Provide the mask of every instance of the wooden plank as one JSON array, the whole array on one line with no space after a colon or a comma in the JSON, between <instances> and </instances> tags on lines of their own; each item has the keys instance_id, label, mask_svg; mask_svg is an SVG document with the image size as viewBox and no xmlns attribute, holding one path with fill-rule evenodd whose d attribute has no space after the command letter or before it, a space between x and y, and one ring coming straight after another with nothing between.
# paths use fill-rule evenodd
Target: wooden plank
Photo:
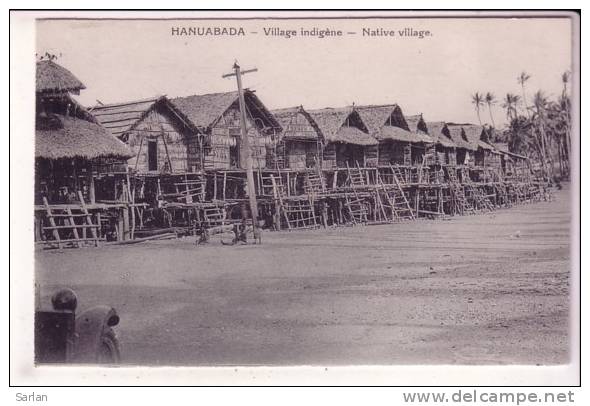
<instances>
[{"instance_id":1,"label":"wooden plank","mask_svg":"<svg viewBox=\"0 0 590 406\"><path fill-rule=\"evenodd\" d=\"M80 202L82 211L84 214L86 218L86 224L88 225L92 225L92 219L82 195L81 191L78 191L78 195ZM98 213L98 227L92 228L91 229L91 233L94 239L98 239L98 230L100 226L100 213ZM97 242L96 245L98 245Z\"/></svg>"},{"instance_id":2,"label":"wooden plank","mask_svg":"<svg viewBox=\"0 0 590 406\"><path fill-rule=\"evenodd\" d=\"M43 197L43 201L49 221L51 226L55 227L56 225L54 218L53 218L51 209L49 205L46 197ZM58 248L61 248L60 237L59 233L56 228L53 231L54 240L55 239L58 245Z\"/></svg>"},{"instance_id":3,"label":"wooden plank","mask_svg":"<svg viewBox=\"0 0 590 406\"><path fill-rule=\"evenodd\" d=\"M74 235L74 239L76 240L80 240L80 239L77 228L76 229L76 224L73 217L71 217L72 213L71 208L68 207L67 210L68 215L70 215L70 218L65 221L69 221L71 224L72 230ZM78 242L78 247L80 247L80 245Z\"/></svg>"},{"instance_id":4,"label":"wooden plank","mask_svg":"<svg viewBox=\"0 0 590 406\"><path fill-rule=\"evenodd\" d=\"M98 226L95 224L76 224L75 226L69 225L65 225L47 226L41 227L44 229L42 230L67 229L80 229L95 228Z\"/></svg>"}]
</instances>

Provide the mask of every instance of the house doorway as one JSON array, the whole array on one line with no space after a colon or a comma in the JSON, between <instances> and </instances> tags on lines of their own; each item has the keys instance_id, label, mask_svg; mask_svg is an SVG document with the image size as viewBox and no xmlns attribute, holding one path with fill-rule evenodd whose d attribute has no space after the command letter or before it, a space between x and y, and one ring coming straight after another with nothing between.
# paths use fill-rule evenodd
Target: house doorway
<instances>
[{"instance_id":1,"label":"house doorway","mask_svg":"<svg viewBox=\"0 0 590 406\"><path fill-rule=\"evenodd\" d=\"M158 163L157 141L155 140L153 141L148 141L148 170L151 171L156 171L158 170L158 166L157 161Z\"/></svg>"}]
</instances>

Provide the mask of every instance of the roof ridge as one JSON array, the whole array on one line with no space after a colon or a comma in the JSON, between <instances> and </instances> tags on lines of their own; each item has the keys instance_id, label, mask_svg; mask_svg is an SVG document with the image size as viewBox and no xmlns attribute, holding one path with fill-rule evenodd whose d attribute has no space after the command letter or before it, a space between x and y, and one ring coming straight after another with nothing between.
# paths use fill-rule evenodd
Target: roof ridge
<instances>
[{"instance_id":1,"label":"roof ridge","mask_svg":"<svg viewBox=\"0 0 590 406\"><path fill-rule=\"evenodd\" d=\"M120 107L144 103L151 101L157 101L167 96L165 95L159 95L161 96L156 96L149 98L123 102L103 104L100 104L96 106L92 107L92 111L99 109L113 107Z\"/></svg>"},{"instance_id":2,"label":"roof ridge","mask_svg":"<svg viewBox=\"0 0 590 406\"><path fill-rule=\"evenodd\" d=\"M238 92L237 90L233 90L233 91L222 92L218 92L202 94L196 94L184 96L179 96L171 98L171 100L181 99L185 99L193 97L199 97L212 96L229 94ZM244 89L244 91L248 91L253 92L252 90L248 89Z\"/></svg>"}]
</instances>

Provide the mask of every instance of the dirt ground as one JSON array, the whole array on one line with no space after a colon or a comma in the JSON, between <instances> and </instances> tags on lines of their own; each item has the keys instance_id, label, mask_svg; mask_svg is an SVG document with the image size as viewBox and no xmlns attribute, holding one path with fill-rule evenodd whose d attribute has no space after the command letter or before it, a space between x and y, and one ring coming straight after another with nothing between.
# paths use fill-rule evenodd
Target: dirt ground
<instances>
[{"instance_id":1,"label":"dirt ground","mask_svg":"<svg viewBox=\"0 0 590 406\"><path fill-rule=\"evenodd\" d=\"M556 192L555 200L499 210L491 214L385 225L289 232L265 232L262 246L226 247L215 241L197 248L193 238L149 242L125 246L45 251L36 251L36 270L44 303L49 303L48 296L59 287L70 286L78 293L80 310L98 304L112 304L121 315L121 324L116 328L125 364L158 365L273 365L424 364L552 364L568 362L569 256L570 199L568 189Z\"/></svg>"}]
</instances>

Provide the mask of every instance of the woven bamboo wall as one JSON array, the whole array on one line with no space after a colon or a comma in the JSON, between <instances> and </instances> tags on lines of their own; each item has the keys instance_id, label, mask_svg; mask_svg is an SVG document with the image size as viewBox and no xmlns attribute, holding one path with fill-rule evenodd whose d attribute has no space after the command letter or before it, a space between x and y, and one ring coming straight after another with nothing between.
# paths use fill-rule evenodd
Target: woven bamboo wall
<instances>
[{"instance_id":1,"label":"woven bamboo wall","mask_svg":"<svg viewBox=\"0 0 590 406\"><path fill-rule=\"evenodd\" d=\"M368 167L375 167L378 165L379 161L378 154L379 152L378 145L369 145L364 148L365 154L365 165Z\"/></svg>"},{"instance_id":2,"label":"woven bamboo wall","mask_svg":"<svg viewBox=\"0 0 590 406\"><path fill-rule=\"evenodd\" d=\"M389 140L380 142L379 147L379 154L378 161L380 166L385 166L390 164L401 165L410 165L411 161L411 145L407 143Z\"/></svg>"},{"instance_id":3,"label":"woven bamboo wall","mask_svg":"<svg viewBox=\"0 0 590 406\"><path fill-rule=\"evenodd\" d=\"M365 151L363 146L353 144L337 143L336 146L336 161L337 167L345 168L348 162L348 166L353 166L360 165L361 167L366 166L365 159Z\"/></svg>"},{"instance_id":4,"label":"woven bamboo wall","mask_svg":"<svg viewBox=\"0 0 590 406\"><path fill-rule=\"evenodd\" d=\"M146 172L149 170L148 165L148 141L157 142L157 165L158 171L165 172L183 172L188 170L188 147L189 139L181 134L168 117L158 111L152 110L147 116L143 118L129 135L129 146L136 155L128 161L130 166L140 172Z\"/></svg>"},{"instance_id":5,"label":"woven bamboo wall","mask_svg":"<svg viewBox=\"0 0 590 406\"><path fill-rule=\"evenodd\" d=\"M286 152L287 164L289 168L294 169L306 169L306 154L307 150L306 145L307 143L303 142L291 141L287 141L285 145L286 147Z\"/></svg>"},{"instance_id":6,"label":"woven bamboo wall","mask_svg":"<svg viewBox=\"0 0 590 406\"><path fill-rule=\"evenodd\" d=\"M501 155L496 153L488 152L486 151L485 161L485 165L489 167L491 167L495 169L501 169L502 165L502 162Z\"/></svg>"},{"instance_id":7,"label":"woven bamboo wall","mask_svg":"<svg viewBox=\"0 0 590 406\"><path fill-rule=\"evenodd\" d=\"M474 152L474 162L476 166L484 166L486 159L487 153L488 152L481 149L478 149L478 150Z\"/></svg>"},{"instance_id":8,"label":"woven bamboo wall","mask_svg":"<svg viewBox=\"0 0 590 406\"><path fill-rule=\"evenodd\" d=\"M210 146L204 158L206 169L229 169L239 167L239 161L237 148L234 148L240 135L240 117L239 108L233 107L225 113L211 130L210 139ZM253 161L253 168L265 168L267 151L265 140L253 124L249 117L247 120L247 128Z\"/></svg>"},{"instance_id":9,"label":"woven bamboo wall","mask_svg":"<svg viewBox=\"0 0 590 406\"><path fill-rule=\"evenodd\" d=\"M328 143L325 147L323 151L323 156L322 167L325 168L335 168L336 166L336 148L334 143Z\"/></svg>"}]
</instances>

